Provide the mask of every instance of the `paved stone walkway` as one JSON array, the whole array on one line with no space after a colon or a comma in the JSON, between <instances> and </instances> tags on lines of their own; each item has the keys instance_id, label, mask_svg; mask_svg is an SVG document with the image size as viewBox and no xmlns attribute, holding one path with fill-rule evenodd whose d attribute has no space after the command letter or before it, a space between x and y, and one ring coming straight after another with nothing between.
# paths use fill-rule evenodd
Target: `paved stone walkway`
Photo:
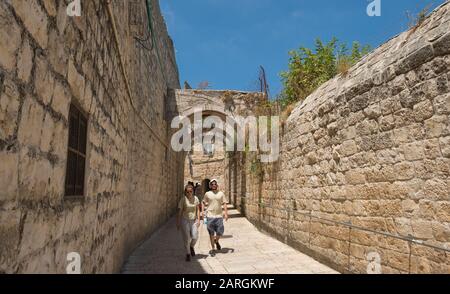
<instances>
[{"instance_id":1,"label":"paved stone walkway","mask_svg":"<svg viewBox=\"0 0 450 294\"><path fill-rule=\"evenodd\" d=\"M210 248L209 238L206 226L202 224L200 228L199 240L196 246L197 256L190 262L186 262L180 233L176 229L174 217L149 239L145 242L129 257L122 270L126 274L333 274L337 272L271 237L260 232L245 218L241 217L237 210L230 210L230 219L225 224L225 237L221 239L222 251L216 251L214 258L209 254Z\"/></svg>"}]
</instances>

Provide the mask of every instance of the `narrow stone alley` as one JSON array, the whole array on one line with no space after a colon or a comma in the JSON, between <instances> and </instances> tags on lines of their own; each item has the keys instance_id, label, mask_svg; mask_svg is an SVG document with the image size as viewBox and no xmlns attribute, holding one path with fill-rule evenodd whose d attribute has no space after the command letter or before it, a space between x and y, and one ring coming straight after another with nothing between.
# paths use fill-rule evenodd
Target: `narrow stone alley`
<instances>
[{"instance_id":1,"label":"narrow stone alley","mask_svg":"<svg viewBox=\"0 0 450 294\"><path fill-rule=\"evenodd\" d=\"M275 100L261 87L257 89L211 89L207 80L194 89L186 82L183 90L179 76L195 81L196 75L185 75L177 63L177 53L185 50L169 34L159 0L112 1L108 0L83 1L82 14L75 16L70 8L77 1L37 0L0 0L0 274L135 274L286 274L331 273L450 274L450 0L446 0L429 13L422 13L416 24L395 36L379 35L376 40L389 39L349 65L343 56L331 54L333 78L313 78L323 83L309 95L292 101ZM196 258L186 263L180 232L176 229L174 216L187 182L195 184L194 194L201 199L210 188L211 179L215 179L231 205L231 217L226 224L221 251L211 257L207 227L202 223ZM186 32L184 36L197 57L205 61L205 71L217 86L231 86L212 74L216 68L239 81L234 74L244 70L241 63L228 62L229 71L216 67L215 59L227 60L221 52L202 46L214 53L214 60L207 59L198 48L208 37L199 42ZM297 42L297 36L280 35L280 40ZM334 76L342 58L345 70ZM273 52L264 61L280 58ZM192 69L202 66L194 61Z\"/></svg>"},{"instance_id":2,"label":"narrow stone alley","mask_svg":"<svg viewBox=\"0 0 450 294\"><path fill-rule=\"evenodd\" d=\"M190 263L184 260L185 254L182 248L181 235L176 229L174 217L139 247L128 259L121 272L125 274L337 274L337 272L275 239L259 231L245 218L241 216L237 210L231 208L229 221L225 224L225 235L221 242L222 250L217 252L213 258L209 253L210 246L208 233L204 224L201 225L199 232L199 240L196 246L197 255Z\"/></svg>"}]
</instances>

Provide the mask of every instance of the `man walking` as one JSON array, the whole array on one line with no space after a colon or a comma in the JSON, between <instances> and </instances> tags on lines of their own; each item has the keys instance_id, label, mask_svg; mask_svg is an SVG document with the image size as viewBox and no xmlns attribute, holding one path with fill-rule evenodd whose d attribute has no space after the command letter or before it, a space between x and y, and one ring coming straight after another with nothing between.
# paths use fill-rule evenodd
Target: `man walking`
<instances>
[{"instance_id":1,"label":"man walking","mask_svg":"<svg viewBox=\"0 0 450 294\"><path fill-rule=\"evenodd\" d=\"M217 250L221 250L221 246L219 242L224 233L224 226L223 219L228 220L227 201L225 194L221 191L218 190L218 181L214 178L210 183L210 187L211 191L207 192L204 197L203 201L207 207L206 211L207 223L207 227L210 237L211 245L212 249L210 252L213 257L215 255L214 251L217 247Z\"/></svg>"}]
</instances>

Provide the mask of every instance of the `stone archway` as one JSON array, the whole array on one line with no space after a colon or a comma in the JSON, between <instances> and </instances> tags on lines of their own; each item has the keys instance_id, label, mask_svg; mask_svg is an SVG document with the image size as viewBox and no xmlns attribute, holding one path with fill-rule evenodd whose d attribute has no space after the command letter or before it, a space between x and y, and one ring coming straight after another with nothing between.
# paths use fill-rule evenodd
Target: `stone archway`
<instances>
[{"instance_id":1,"label":"stone archway","mask_svg":"<svg viewBox=\"0 0 450 294\"><path fill-rule=\"evenodd\" d=\"M236 115L247 116L253 114L255 107L259 102L267 100L265 94L258 92L249 92L226 90L197 90L185 89L181 90L172 90L170 95L173 95L172 99L168 99L172 102L167 106L167 117L170 119L181 114L186 116L194 110L200 109L205 112L213 112L222 113L225 115L235 116Z\"/></svg>"},{"instance_id":2,"label":"stone archway","mask_svg":"<svg viewBox=\"0 0 450 294\"><path fill-rule=\"evenodd\" d=\"M202 118L210 116L217 116L224 122L229 118L234 120L237 116L246 117L254 114L254 110L259 103L268 99L263 93L234 91L198 90L174 90L173 92L175 104L169 106L168 115L171 119L177 116L189 117L192 122L192 117L197 113L201 112ZM190 181L203 183L205 179L209 179L216 178L219 182L219 189L224 190L229 200L234 205L237 203L236 196L231 194L231 183L235 181L230 176L229 170L231 166L231 161L224 148L215 150L213 155L206 154L199 149L193 152L185 154L184 182Z\"/></svg>"}]
</instances>

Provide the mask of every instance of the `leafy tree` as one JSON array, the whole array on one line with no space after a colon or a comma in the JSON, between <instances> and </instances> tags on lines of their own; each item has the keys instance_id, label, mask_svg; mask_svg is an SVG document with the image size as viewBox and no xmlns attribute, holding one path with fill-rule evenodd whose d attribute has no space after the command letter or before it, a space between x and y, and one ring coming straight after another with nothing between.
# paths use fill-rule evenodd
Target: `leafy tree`
<instances>
[{"instance_id":1,"label":"leafy tree","mask_svg":"<svg viewBox=\"0 0 450 294\"><path fill-rule=\"evenodd\" d=\"M346 44L338 44L337 38L332 38L328 43L324 43L320 39L316 39L314 51L305 47L301 47L297 50L289 51L290 56L288 70L281 73L284 89L280 95L279 99L283 108L295 102L303 100L322 84L335 76L339 73L346 74L349 68L357 62L370 51L370 46L361 46L359 42L353 42L350 53Z\"/></svg>"}]
</instances>

